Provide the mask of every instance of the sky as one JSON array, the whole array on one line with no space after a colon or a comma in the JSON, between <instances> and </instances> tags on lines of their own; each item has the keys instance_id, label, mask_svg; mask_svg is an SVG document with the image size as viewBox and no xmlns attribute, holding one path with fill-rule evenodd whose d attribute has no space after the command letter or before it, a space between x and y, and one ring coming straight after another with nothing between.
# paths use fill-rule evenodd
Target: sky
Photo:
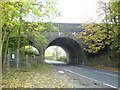
<instances>
[{"instance_id":1,"label":"sky","mask_svg":"<svg viewBox=\"0 0 120 90\"><path fill-rule=\"evenodd\" d=\"M53 22L62 23L83 23L89 20L90 20L91 16L93 18L94 16L94 20L93 21L97 20L98 22L102 19L97 19L96 15L97 16L96 10L97 12L98 8L98 1L100 0L58 0L58 4L56 5L59 11L61 12L61 16L57 18L55 18L51 21ZM25 21L32 21L32 15L30 14L26 17L28 18L24 17ZM37 21L38 21L38 19L34 20ZM46 22L46 19L45 20Z\"/></svg>"},{"instance_id":2,"label":"sky","mask_svg":"<svg viewBox=\"0 0 120 90\"><path fill-rule=\"evenodd\" d=\"M96 12L98 8L98 0L58 0L58 4L57 6L58 8L61 12L61 16L58 18L56 18L52 21L55 22L70 23L82 23L88 21L91 17L95 17L93 18L96 19L96 14L97 14Z\"/></svg>"}]
</instances>

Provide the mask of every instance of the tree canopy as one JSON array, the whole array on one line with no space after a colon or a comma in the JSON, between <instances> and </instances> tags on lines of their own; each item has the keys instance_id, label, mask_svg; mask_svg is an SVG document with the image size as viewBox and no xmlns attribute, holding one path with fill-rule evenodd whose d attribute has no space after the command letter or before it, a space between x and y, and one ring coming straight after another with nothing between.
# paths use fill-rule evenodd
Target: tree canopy
<instances>
[{"instance_id":1,"label":"tree canopy","mask_svg":"<svg viewBox=\"0 0 120 90\"><path fill-rule=\"evenodd\" d=\"M81 32L77 35L77 37L82 39L84 44L86 45L85 50L89 52L90 53L96 53L101 50L105 48L105 47L109 48L109 47L113 50L118 50L116 51L120 52L120 2L105 2L101 1L100 3L99 1L100 7L100 9L103 11L99 13L103 16L105 16L101 23L85 23L82 25L85 30Z\"/></svg>"},{"instance_id":2,"label":"tree canopy","mask_svg":"<svg viewBox=\"0 0 120 90\"><path fill-rule=\"evenodd\" d=\"M2 35L2 43L1 43L3 47L3 62L5 65L6 59L5 61L8 47L10 48L10 44L12 49L13 46L17 46L13 48L16 48L18 53L17 54L18 60L19 58L19 53L20 43L25 41L26 42L23 38L23 40L21 40L21 37L25 37L27 41L28 35L32 35L36 38L33 40L43 42L41 43L36 43L39 44L44 45L44 43L46 43L45 37L39 32L41 32L45 30L44 25L44 21L47 17L48 21L52 19L54 16L58 16L59 15L58 11L56 7L56 4L57 0L48 0L44 1L30 0L24 0L26 1L20 0L8 0L0 3L0 7L1 11L0 10L1 16L1 25L2 31L1 29ZM28 22L30 22L29 24L25 24ZM32 34L29 34L30 33ZM16 38L13 38L14 37ZM11 42L12 41L14 42ZM14 43L15 42L17 43Z\"/></svg>"}]
</instances>

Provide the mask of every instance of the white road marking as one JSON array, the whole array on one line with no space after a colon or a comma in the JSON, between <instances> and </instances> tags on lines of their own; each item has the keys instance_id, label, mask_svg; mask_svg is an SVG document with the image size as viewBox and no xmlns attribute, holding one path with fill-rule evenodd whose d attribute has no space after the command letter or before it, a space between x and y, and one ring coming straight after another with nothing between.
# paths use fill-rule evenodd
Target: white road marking
<instances>
[{"instance_id":1,"label":"white road marking","mask_svg":"<svg viewBox=\"0 0 120 90\"><path fill-rule=\"evenodd\" d=\"M101 72L99 71L95 71L95 72L108 75L118 77L118 76L113 74Z\"/></svg>"},{"instance_id":2,"label":"white road marking","mask_svg":"<svg viewBox=\"0 0 120 90\"><path fill-rule=\"evenodd\" d=\"M104 74L112 76L118 77L118 75L116 75L108 73L98 71L94 71L101 74ZM70 66L70 67L79 69L83 69L78 67L73 66Z\"/></svg>"},{"instance_id":3,"label":"white road marking","mask_svg":"<svg viewBox=\"0 0 120 90\"><path fill-rule=\"evenodd\" d=\"M93 79L88 77L74 72L70 70L62 68L65 70L69 72L83 77L97 82L100 83L101 83L113 88L118 88L116 87L111 85L97 80Z\"/></svg>"},{"instance_id":4,"label":"white road marking","mask_svg":"<svg viewBox=\"0 0 120 90\"><path fill-rule=\"evenodd\" d=\"M64 71L58 71L59 73L64 74Z\"/></svg>"}]
</instances>

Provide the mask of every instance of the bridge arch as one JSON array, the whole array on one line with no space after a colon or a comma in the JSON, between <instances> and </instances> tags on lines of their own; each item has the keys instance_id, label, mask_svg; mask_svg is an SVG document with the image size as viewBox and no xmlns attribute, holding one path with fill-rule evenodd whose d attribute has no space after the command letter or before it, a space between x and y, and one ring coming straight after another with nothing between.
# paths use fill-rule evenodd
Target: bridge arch
<instances>
[{"instance_id":1,"label":"bridge arch","mask_svg":"<svg viewBox=\"0 0 120 90\"><path fill-rule=\"evenodd\" d=\"M82 64L82 63L85 59L85 55L83 49L77 41L71 38L67 37L61 37L57 38L53 40L47 45L46 49L51 46L56 46L54 45L62 47L65 51L68 57L69 61L68 63L71 64Z\"/></svg>"}]
</instances>

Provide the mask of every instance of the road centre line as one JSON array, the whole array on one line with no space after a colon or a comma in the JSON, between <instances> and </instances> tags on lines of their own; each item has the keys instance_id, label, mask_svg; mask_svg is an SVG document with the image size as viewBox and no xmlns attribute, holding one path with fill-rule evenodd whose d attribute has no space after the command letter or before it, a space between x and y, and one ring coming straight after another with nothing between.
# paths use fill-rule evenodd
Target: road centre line
<instances>
[{"instance_id":1,"label":"road centre line","mask_svg":"<svg viewBox=\"0 0 120 90\"><path fill-rule=\"evenodd\" d=\"M96 82L104 84L110 87L118 89L117 88L117 87L111 85L97 80L93 79L88 77L74 72L70 70L62 68L65 70L71 73L75 74L79 76L81 76L88 79L92 80Z\"/></svg>"}]
</instances>

